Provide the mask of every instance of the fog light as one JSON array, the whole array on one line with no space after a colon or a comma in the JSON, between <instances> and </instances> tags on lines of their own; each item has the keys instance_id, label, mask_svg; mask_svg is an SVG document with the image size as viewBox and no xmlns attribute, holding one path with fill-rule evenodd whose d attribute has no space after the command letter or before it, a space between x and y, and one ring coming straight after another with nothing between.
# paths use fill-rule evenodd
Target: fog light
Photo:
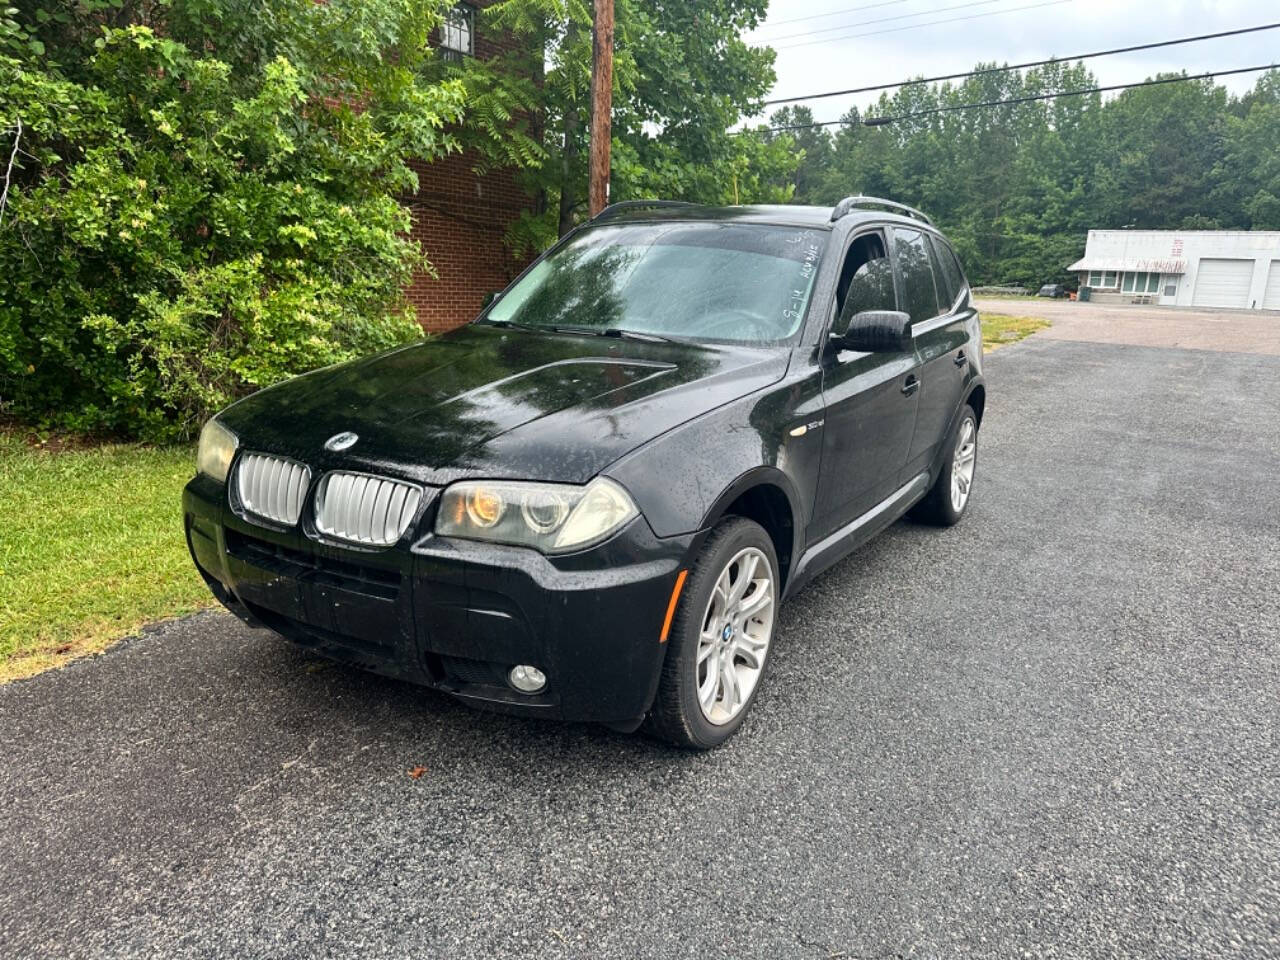
<instances>
[{"instance_id":1,"label":"fog light","mask_svg":"<svg viewBox=\"0 0 1280 960\"><path fill-rule=\"evenodd\" d=\"M535 667L528 665L517 665L510 670L508 678L510 685L519 692L530 694L537 693L546 686L546 677L544 673Z\"/></svg>"}]
</instances>

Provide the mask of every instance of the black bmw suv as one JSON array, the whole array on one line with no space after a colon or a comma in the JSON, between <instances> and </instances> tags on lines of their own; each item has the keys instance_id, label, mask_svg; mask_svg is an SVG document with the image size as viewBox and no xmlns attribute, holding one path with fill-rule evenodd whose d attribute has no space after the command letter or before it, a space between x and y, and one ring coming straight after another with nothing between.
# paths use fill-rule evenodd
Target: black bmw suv
<instances>
[{"instance_id":1,"label":"black bmw suv","mask_svg":"<svg viewBox=\"0 0 1280 960\"><path fill-rule=\"evenodd\" d=\"M438 688L480 707L638 729L695 749L716 746L739 728L768 668L780 604L826 567L910 510L927 523L955 524L969 501L985 399L979 322L957 256L925 215L889 201L851 196L832 209L800 206L713 208L657 201L613 205L539 258L473 322L449 334L297 378L238 401L205 425L195 475L184 491L185 527L192 557L216 597L240 617L329 656Z\"/></svg>"}]
</instances>

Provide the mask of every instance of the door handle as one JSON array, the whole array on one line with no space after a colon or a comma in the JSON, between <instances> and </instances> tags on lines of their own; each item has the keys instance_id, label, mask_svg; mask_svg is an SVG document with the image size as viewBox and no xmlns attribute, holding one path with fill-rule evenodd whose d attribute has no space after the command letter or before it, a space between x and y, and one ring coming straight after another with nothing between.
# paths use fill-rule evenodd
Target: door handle
<instances>
[{"instance_id":1,"label":"door handle","mask_svg":"<svg viewBox=\"0 0 1280 960\"><path fill-rule=\"evenodd\" d=\"M959 367L964 365L968 362L968 358L963 350L960 350L954 359L955 365Z\"/></svg>"},{"instance_id":2,"label":"door handle","mask_svg":"<svg viewBox=\"0 0 1280 960\"><path fill-rule=\"evenodd\" d=\"M916 392L920 386L920 382L914 374L908 377L901 389L904 396L910 396Z\"/></svg>"}]
</instances>

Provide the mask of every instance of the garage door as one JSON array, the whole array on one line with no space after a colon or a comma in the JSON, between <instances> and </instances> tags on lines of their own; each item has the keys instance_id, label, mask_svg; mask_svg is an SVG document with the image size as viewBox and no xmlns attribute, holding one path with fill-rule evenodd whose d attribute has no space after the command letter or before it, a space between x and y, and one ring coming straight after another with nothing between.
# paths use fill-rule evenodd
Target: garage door
<instances>
[{"instance_id":1,"label":"garage door","mask_svg":"<svg viewBox=\"0 0 1280 960\"><path fill-rule=\"evenodd\" d=\"M1232 259L1201 259L1194 283L1193 306L1248 308L1248 299L1254 264L1254 260Z\"/></svg>"},{"instance_id":2,"label":"garage door","mask_svg":"<svg viewBox=\"0 0 1280 960\"><path fill-rule=\"evenodd\" d=\"M1280 310L1280 260L1273 260L1270 265L1268 280L1264 291L1263 304L1263 309Z\"/></svg>"}]
</instances>

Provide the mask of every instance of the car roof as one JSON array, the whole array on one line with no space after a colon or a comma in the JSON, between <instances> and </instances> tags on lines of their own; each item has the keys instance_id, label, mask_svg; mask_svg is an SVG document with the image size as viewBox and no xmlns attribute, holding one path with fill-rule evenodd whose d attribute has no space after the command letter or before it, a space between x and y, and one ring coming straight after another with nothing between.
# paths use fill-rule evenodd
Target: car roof
<instances>
[{"instance_id":1,"label":"car roof","mask_svg":"<svg viewBox=\"0 0 1280 960\"><path fill-rule=\"evenodd\" d=\"M763 205L717 206L694 204L665 204L660 206L621 209L610 213L608 209L589 225L683 221L715 221L787 226L797 226L830 230L838 224L856 225L868 221L899 223L918 229L930 226L922 221L882 210L869 208L853 208L836 222L831 219L834 207L809 205Z\"/></svg>"}]
</instances>

